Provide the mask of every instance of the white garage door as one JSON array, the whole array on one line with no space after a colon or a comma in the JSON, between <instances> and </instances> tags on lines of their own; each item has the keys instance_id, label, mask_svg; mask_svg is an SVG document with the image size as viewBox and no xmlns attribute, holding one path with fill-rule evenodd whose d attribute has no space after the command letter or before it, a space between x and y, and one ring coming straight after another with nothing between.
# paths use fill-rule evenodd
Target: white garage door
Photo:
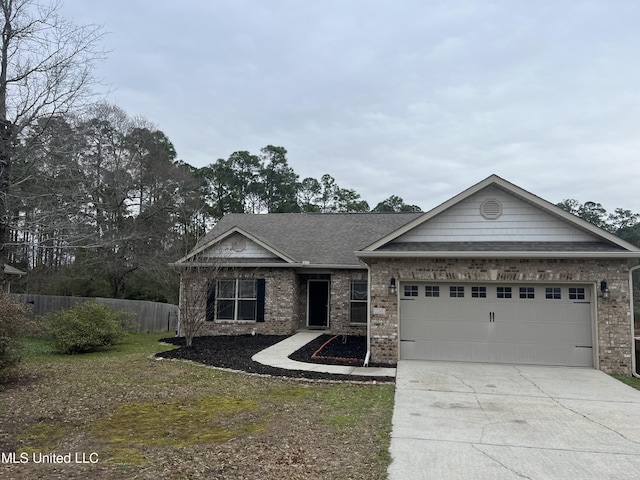
<instances>
[{"instance_id":1,"label":"white garage door","mask_svg":"<svg viewBox=\"0 0 640 480\"><path fill-rule=\"evenodd\" d=\"M592 315L592 287L587 285L514 285L403 283L400 290L400 358L414 359L577 366L593 366Z\"/></svg>"}]
</instances>

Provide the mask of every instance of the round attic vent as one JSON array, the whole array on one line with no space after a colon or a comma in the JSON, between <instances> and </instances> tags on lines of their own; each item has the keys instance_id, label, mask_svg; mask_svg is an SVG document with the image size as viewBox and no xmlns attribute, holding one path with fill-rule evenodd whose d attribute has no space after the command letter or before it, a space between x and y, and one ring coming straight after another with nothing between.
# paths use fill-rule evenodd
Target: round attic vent
<instances>
[{"instance_id":1,"label":"round attic vent","mask_svg":"<svg viewBox=\"0 0 640 480\"><path fill-rule=\"evenodd\" d=\"M493 198L490 198L483 201L480 207L480 211L483 217L489 220L494 220L498 218L502 213L502 204L497 200Z\"/></svg>"},{"instance_id":2,"label":"round attic vent","mask_svg":"<svg viewBox=\"0 0 640 480\"><path fill-rule=\"evenodd\" d=\"M243 252L246 248L246 243L245 239L241 237L238 237L233 240L232 247L234 251L239 252Z\"/></svg>"}]
</instances>

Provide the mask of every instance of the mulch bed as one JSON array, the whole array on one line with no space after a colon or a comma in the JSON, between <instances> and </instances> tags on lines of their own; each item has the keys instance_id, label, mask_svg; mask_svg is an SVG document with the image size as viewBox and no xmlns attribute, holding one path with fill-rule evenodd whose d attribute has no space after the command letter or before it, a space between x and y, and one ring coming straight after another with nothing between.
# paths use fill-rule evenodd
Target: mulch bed
<instances>
[{"instance_id":1,"label":"mulch bed","mask_svg":"<svg viewBox=\"0 0 640 480\"><path fill-rule=\"evenodd\" d=\"M366 355L366 338L362 336L349 336L335 335L323 334L289 356L291 359L308 363L341 365L362 366ZM376 367L395 367L395 365L376 363L371 362L369 366Z\"/></svg>"},{"instance_id":2,"label":"mulch bed","mask_svg":"<svg viewBox=\"0 0 640 480\"><path fill-rule=\"evenodd\" d=\"M209 336L195 337L191 348L186 348L184 337L174 337L162 339L161 341L182 347L177 349L159 353L155 356L165 358L189 360L207 365L254 373L285 377L327 380L340 380L394 382L394 377L372 377L332 374L317 372L277 368L260 364L251 360L252 356L262 350L283 340L289 336L267 335L238 335L236 336ZM343 336L322 335L288 357L294 360L310 363L362 366L366 352L366 341L365 337Z\"/></svg>"}]
</instances>

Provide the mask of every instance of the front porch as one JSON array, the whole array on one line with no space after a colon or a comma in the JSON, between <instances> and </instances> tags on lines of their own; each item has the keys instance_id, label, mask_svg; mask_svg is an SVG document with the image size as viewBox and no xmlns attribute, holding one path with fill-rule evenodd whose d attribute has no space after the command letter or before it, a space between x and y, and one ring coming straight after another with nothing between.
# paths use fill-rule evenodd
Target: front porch
<instances>
[{"instance_id":1,"label":"front porch","mask_svg":"<svg viewBox=\"0 0 640 480\"><path fill-rule=\"evenodd\" d=\"M295 272L297 311L294 331L307 330L320 330L326 333L345 335L366 335L367 331L366 298L366 290L367 274L366 270L336 270L330 271L313 273L302 271ZM363 287L365 292L363 297L362 291Z\"/></svg>"}]
</instances>

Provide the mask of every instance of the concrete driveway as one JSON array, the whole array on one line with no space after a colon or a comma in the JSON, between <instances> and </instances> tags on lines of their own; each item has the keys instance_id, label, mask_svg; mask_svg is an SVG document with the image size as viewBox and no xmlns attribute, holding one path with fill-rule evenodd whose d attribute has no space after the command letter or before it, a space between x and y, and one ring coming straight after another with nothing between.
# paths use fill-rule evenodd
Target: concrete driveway
<instances>
[{"instance_id":1,"label":"concrete driveway","mask_svg":"<svg viewBox=\"0 0 640 480\"><path fill-rule=\"evenodd\" d=\"M580 480L595 479L640 479L640 392L594 369L438 362L402 361L398 365L391 447L392 463L389 469L389 480L425 479L434 480L463 479L467 480L540 479Z\"/></svg>"}]
</instances>

